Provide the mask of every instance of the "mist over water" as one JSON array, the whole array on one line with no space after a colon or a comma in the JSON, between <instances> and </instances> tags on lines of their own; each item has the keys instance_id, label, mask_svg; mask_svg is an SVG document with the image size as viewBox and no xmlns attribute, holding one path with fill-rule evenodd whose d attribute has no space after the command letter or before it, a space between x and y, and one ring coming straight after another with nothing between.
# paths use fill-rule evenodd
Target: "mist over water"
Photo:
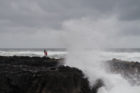
<instances>
[{"instance_id":1,"label":"mist over water","mask_svg":"<svg viewBox=\"0 0 140 93\"><path fill-rule=\"evenodd\" d=\"M64 23L63 27L66 32L64 39L65 37L65 42L67 46L68 50L68 53L66 59L66 64L73 67L76 67L82 70L88 78L90 82L91 87L93 86L96 80L101 79L103 80L105 85L99 89L98 93L140 93L140 86L134 86L130 85L126 79L125 79L119 74L108 73L106 70L105 60L99 55L100 49L107 48L111 47L116 41L113 40L113 38L117 33L117 29L115 23L111 23L113 22L111 21L115 19L108 20L108 19L100 21L101 20L91 20L87 18L83 18L83 19L76 20L72 20L65 22ZM99 25L100 23L100 27Z\"/></svg>"}]
</instances>

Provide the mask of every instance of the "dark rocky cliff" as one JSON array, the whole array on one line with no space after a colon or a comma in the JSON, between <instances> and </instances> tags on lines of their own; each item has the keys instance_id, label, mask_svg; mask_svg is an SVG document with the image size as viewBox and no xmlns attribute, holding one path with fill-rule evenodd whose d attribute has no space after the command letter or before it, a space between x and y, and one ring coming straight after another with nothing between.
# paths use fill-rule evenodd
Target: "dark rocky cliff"
<instances>
[{"instance_id":1,"label":"dark rocky cliff","mask_svg":"<svg viewBox=\"0 0 140 93\"><path fill-rule=\"evenodd\" d=\"M115 73L120 74L130 82L131 84L136 85L140 85L140 63L138 62L131 61L127 61L116 59L115 58L109 61L108 62L111 73Z\"/></svg>"},{"instance_id":2,"label":"dark rocky cliff","mask_svg":"<svg viewBox=\"0 0 140 93\"><path fill-rule=\"evenodd\" d=\"M18 57L14 56L16 57L0 57L0 93L89 93L91 92L87 78L86 79L82 72L83 71L78 70L78 69L66 66L63 66L60 61L62 60L60 60L52 59L44 57L40 58L41 57Z\"/></svg>"}]
</instances>

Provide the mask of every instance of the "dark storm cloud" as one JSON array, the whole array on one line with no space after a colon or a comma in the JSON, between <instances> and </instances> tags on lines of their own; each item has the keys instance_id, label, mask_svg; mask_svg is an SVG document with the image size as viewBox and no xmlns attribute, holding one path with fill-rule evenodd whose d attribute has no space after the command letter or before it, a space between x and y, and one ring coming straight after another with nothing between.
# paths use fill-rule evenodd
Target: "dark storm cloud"
<instances>
[{"instance_id":1,"label":"dark storm cloud","mask_svg":"<svg viewBox=\"0 0 140 93\"><path fill-rule=\"evenodd\" d=\"M36 27L40 27L45 26L55 28L59 28L64 20L72 19L76 19L81 17L90 16L103 16L101 15L104 14L106 14L110 12L113 8L112 8L114 4L111 4L114 2L111 0L102 1L100 0L96 1L92 0L69 0L71 1L65 0L2 0L4 1L0 1L0 19L3 20L7 20L10 22L6 24L8 28L8 25L18 25Z\"/></svg>"},{"instance_id":2,"label":"dark storm cloud","mask_svg":"<svg viewBox=\"0 0 140 93\"><path fill-rule=\"evenodd\" d=\"M135 20L140 20L140 0L120 0L118 3L118 7L117 5L118 9L118 12L120 13L118 13L121 20L126 20L130 21Z\"/></svg>"},{"instance_id":3,"label":"dark storm cloud","mask_svg":"<svg viewBox=\"0 0 140 93\"><path fill-rule=\"evenodd\" d=\"M6 36L7 36L12 33L13 37L11 37L15 40L19 40L16 38L14 38L14 33L22 33L24 32L26 34L20 34L21 39L26 37L26 35L30 37L32 37L28 34L34 32L42 31L42 35L44 33L50 37L57 34L51 34L52 36L49 35L47 31L53 31L51 30L59 31L63 30L62 27L63 23L68 20L77 20L82 18L86 18L93 19L92 21L100 19L113 18L111 17L115 16L118 22L119 31L119 35L125 36L123 35L131 36L136 36L140 35L140 28L138 24L140 24L140 0L0 0L0 34L1 34L5 33L1 35L0 40L4 40L8 40L7 41L7 44L11 39L7 37L6 39L5 38L4 35ZM41 42L42 39L39 39L41 36L38 39L38 34L37 36L33 38L37 41L38 40ZM100 28L102 25L98 24ZM25 43L26 45L26 41L22 43L24 44Z\"/></svg>"},{"instance_id":4,"label":"dark storm cloud","mask_svg":"<svg viewBox=\"0 0 140 93\"><path fill-rule=\"evenodd\" d=\"M104 16L108 16L115 13L117 9L119 14L118 14L120 19L127 20L139 19L140 17L140 1L138 0L1 0L0 3L0 20L8 20L7 26L8 28L8 25L18 25L34 27L40 27L45 26L53 28L59 28L64 20L81 18L82 17L89 16L97 18Z\"/></svg>"}]
</instances>

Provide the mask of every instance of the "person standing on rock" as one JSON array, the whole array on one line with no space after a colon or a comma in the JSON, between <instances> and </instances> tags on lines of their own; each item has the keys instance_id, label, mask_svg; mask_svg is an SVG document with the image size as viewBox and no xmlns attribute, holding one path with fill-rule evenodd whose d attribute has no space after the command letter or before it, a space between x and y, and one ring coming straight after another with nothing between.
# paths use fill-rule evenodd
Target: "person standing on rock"
<instances>
[{"instance_id":1,"label":"person standing on rock","mask_svg":"<svg viewBox=\"0 0 140 93\"><path fill-rule=\"evenodd\" d=\"M48 54L46 50L44 48L44 56L47 56Z\"/></svg>"}]
</instances>

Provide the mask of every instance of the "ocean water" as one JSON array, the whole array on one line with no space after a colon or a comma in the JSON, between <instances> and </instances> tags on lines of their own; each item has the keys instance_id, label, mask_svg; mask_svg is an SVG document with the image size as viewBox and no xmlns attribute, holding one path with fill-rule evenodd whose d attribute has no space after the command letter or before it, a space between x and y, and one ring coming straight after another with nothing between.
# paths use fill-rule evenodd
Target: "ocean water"
<instances>
[{"instance_id":1,"label":"ocean water","mask_svg":"<svg viewBox=\"0 0 140 93\"><path fill-rule=\"evenodd\" d=\"M106 61L106 60L110 60L114 58L115 58L128 61L136 61L140 62L140 48L116 48L114 49L107 49L103 50L103 49L99 51L94 52L95 54L103 60ZM17 48L0 48L0 56L31 56L31 57L35 56L39 56L40 57L44 56L44 51L43 53L44 48L21 48L23 49L19 48L21 49ZM67 49L61 48L51 48L47 49L46 47L46 49L48 53L48 57L55 58L63 58L69 53L65 50ZM92 49L87 49L88 51L92 51Z\"/></svg>"},{"instance_id":2,"label":"ocean water","mask_svg":"<svg viewBox=\"0 0 140 93\"><path fill-rule=\"evenodd\" d=\"M46 48L1 48L0 51L0 56L28 56L32 57L36 56L39 57L43 57L44 55L44 49ZM48 57L53 58L61 58L65 57L66 53L65 49L59 48L50 48L45 50L48 52Z\"/></svg>"}]
</instances>

